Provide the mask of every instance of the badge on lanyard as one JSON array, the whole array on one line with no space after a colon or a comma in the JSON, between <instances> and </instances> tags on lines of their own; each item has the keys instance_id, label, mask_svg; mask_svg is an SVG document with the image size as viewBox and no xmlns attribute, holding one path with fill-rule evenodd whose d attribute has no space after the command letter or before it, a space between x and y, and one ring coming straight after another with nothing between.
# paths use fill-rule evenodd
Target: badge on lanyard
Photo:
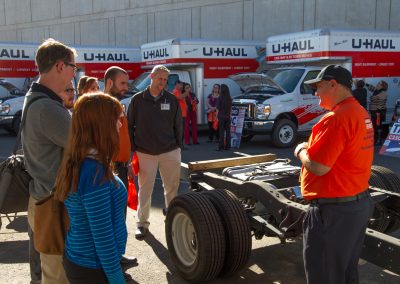
<instances>
[{"instance_id":1,"label":"badge on lanyard","mask_svg":"<svg viewBox=\"0 0 400 284\"><path fill-rule=\"evenodd\" d=\"M170 110L170 103L167 103L166 100L166 98L164 102L165 103L161 103L161 110L166 110L166 111Z\"/></svg>"}]
</instances>

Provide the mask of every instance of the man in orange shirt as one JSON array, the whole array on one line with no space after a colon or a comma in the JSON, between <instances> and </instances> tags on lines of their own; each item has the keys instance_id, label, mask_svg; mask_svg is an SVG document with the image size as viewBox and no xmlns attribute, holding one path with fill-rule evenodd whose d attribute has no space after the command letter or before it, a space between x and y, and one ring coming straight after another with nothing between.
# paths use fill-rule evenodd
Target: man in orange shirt
<instances>
[{"instance_id":1,"label":"man in orange shirt","mask_svg":"<svg viewBox=\"0 0 400 284\"><path fill-rule=\"evenodd\" d=\"M175 95L179 102L180 107L182 116L182 129L184 130L185 129L185 125L187 114L187 110L186 95L183 95L183 84L185 84L181 81L179 80L175 82L175 86L173 90L173 94ZM184 139L184 132L183 130L182 132L182 142ZM185 148L182 143L182 150L186 150L186 148Z\"/></svg>"},{"instance_id":2,"label":"man in orange shirt","mask_svg":"<svg viewBox=\"0 0 400 284\"><path fill-rule=\"evenodd\" d=\"M131 149L127 118L125 112L121 119L121 123L122 125L119 131L119 151L116 158L114 160L114 165L118 176L122 181L128 190L128 174L133 180L134 176L130 165ZM107 69L104 76L104 93L111 95L119 100L123 99L123 95L128 91L128 86L129 74L123 69L116 66L112 66ZM127 255L121 257L121 264L135 264L137 261L136 257L126 256ZM125 217L126 215L126 209L125 211Z\"/></svg>"},{"instance_id":3,"label":"man in orange shirt","mask_svg":"<svg viewBox=\"0 0 400 284\"><path fill-rule=\"evenodd\" d=\"M358 283L358 261L361 251L366 229L373 206L368 190L368 183L373 157L373 127L369 116L365 109L356 101L351 92L352 77L349 71L338 65L329 65L322 70L316 79L304 82L317 90L316 94L320 99L320 106L330 111L313 127L309 141L299 144L293 154L302 162L301 185L303 198L310 201L310 206L306 214L303 224L303 254L307 283Z\"/></svg>"}]
</instances>

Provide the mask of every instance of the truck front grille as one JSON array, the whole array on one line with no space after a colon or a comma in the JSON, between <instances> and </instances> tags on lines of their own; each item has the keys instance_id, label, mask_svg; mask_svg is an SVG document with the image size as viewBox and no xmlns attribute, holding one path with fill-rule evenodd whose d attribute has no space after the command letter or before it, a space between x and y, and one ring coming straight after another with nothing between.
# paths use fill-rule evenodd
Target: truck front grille
<instances>
[{"instance_id":1,"label":"truck front grille","mask_svg":"<svg viewBox=\"0 0 400 284\"><path fill-rule=\"evenodd\" d=\"M241 107L246 107L245 118L246 119L254 119L255 117L255 105L252 103L233 103L234 106Z\"/></svg>"}]
</instances>

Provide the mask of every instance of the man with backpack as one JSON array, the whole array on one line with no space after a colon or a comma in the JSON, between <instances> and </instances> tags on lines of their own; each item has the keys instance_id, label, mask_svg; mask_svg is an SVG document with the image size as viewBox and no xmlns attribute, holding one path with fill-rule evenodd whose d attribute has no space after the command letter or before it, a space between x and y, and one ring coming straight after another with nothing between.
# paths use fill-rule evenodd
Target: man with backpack
<instances>
[{"instance_id":1,"label":"man with backpack","mask_svg":"<svg viewBox=\"0 0 400 284\"><path fill-rule=\"evenodd\" d=\"M23 109L25 122L21 132L26 168L33 179L29 187L30 196L28 208L28 220L30 227L34 230L35 203L47 197L53 192L58 169L60 165L63 151L67 140L71 116L63 104L62 94L75 75L77 68L75 64L76 50L52 39L48 39L37 48L35 61L40 74L38 81L33 83L25 98L24 108L29 105L27 110ZM41 280L31 276L31 283L55 283L59 284L68 283L63 266L63 256L40 253L40 257L42 273ZM36 101L30 104L32 100Z\"/></svg>"}]
</instances>

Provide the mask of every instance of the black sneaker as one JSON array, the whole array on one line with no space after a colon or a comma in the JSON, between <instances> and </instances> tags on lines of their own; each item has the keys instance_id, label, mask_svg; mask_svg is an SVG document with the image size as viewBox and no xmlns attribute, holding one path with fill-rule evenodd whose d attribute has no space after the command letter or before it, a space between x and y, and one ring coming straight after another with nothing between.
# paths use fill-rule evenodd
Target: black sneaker
<instances>
[{"instance_id":1,"label":"black sneaker","mask_svg":"<svg viewBox=\"0 0 400 284\"><path fill-rule=\"evenodd\" d=\"M144 238L146 235L148 231L148 228L143 227L139 226L135 231L135 238L139 240L145 239Z\"/></svg>"},{"instance_id":2,"label":"black sneaker","mask_svg":"<svg viewBox=\"0 0 400 284\"><path fill-rule=\"evenodd\" d=\"M123 265L133 265L137 263L137 259L136 257L123 255L121 258L120 263Z\"/></svg>"}]
</instances>

